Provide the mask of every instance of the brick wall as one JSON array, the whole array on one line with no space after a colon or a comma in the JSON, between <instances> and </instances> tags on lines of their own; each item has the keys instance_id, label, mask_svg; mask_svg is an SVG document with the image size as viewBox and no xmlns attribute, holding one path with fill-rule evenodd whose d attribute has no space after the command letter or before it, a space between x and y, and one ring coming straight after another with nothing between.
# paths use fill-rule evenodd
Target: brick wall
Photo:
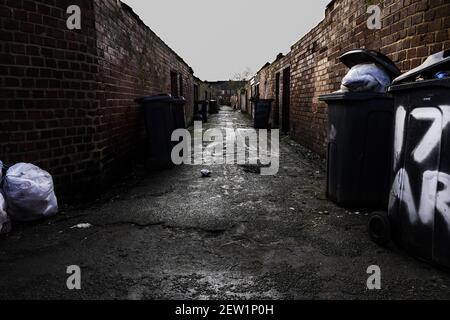
<instances>
[{"instance_id":1,"label":"brick wall","mask_svg":"<svg viewBox=\"0 0 450 320\"><path fill-rule=\"evenodd\" d=\"M91 1L73 1L56 0L50 1L0 0L0 53L0 159L9 164L20 162L32 162L51 172L54 176L55 183L61 188L66 181L86 182L86 177L99 175L98 155L95 151L93 136L98 119L96 93L98 70L93 8ZM78 4L83 11L82 28L79 32L69 31L66 26L66 8L72 4Z\"/></svg>"},{"instance_id":2,"label":"brick wall","mask_svg":"<svg viewBox=\"0 0 450 320\"><path fill-rule=\"evenodd\" d=\"M368 30L366 23L368 17L366 0L335 0L330 3L326 11L326 18L300 40L292 46L289 61L284 63L291 64L290 127L291 136L300 143L320 154L325 155L326 145L327 105L317 100L319 96L339 89L341 80L348 70L339 62L338 57L347 50L358 48L366 48L378 50L387 55L404 71L420 65L426 57L433 53L450 48L450 0L380 0L372 2L381 6L383 13L382 30ZM274 81L273 70L269 67L261 72L269 72L268 81ZM274 97L273 85L267 87L269 97Z\"/></svg>"},{"instance_id":3,"label":"brick wall","mask_svg":"<svg viewBox=\"0 0 450 320\"><path fill-rule=\"evenodd\" d=\"M196 101L202 100L206 100L208 101L212 99L213 98L212 94L212 90L209 84L204 82L197 78L194 78L194 83L197 87L198 93L198 97L195 98L198 98L193 100L193 101L198 100Z\"/></svg>"},{"instance_id":4,"label":"brick wall","mask_svg":"<svg viewBox=\"0 0 450 320\"><path fill-rule=\"evenodd\" d=\"M99 77L97 95L99 102L99 121L95 138L97 149L100 154L102 171L102 181L108 181L107 177L116 177L122 171L127 171L133 165L133 161L143 157L142 151L145 150L145 133L142 113L142 109L134 101L135 97L173 92L171 74L176 76L177 95L181 93L187 99L186 112L188 123L193 117L193 94L194 82L192 69L134 14L128 6L118 3L114 0L94 1L96 17L97 45L99 60Z\"/></svg>"},{"instance_id":5,"label":"brick wall","mask_svg":"<svg viewBox=\"0 0 450 320\"><path fill-rule=\"evenodd\" d=\"M66 196L97 193L120 173L126 173L141 156L145 139L141 110L133 100L139 96L171 92L171 73L176 72L178 88L182 85L187 102L186 111L188 121L192 120L193 106L193 70L144 24L139 19L128 6L114 0L0 0L0 84L0 159L9 164L20 162L32 162L53 174L58 194ZM82 30L68 30L66 26L68 5L79 5L82 13Z\"/></svg>"},{"instance_id":6,"label":"brick wall","mask_svg":"<svg viewBox=\"0 0 450 320\"><path fill-rule=\"evenodd\" d=\"M283 73L284 69L290 67L291 60L290 59L290 53L283 56L279 56L268 66L261 71L264 75L264 85L259 88L263 88L261 98L268 99L274 99L272 106L272 110L270 120L273 128L281 128L283 113ZM279 75L278 84L279 82L278 97L278 101L276 98L276 88L277 74ZM259 78L260 82L263 79Z\"/></svg>"}]
</instances>

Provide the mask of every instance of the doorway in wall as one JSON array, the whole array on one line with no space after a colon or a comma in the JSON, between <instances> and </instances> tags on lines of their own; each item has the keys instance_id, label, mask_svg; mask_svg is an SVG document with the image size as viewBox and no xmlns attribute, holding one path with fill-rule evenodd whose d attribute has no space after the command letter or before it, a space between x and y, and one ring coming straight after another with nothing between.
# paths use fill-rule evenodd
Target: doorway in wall
<instances>
[{"instance_id":1,"label":"doorway in wall","mask_svg":"<svg viewBox=\"0 0 450 320\"><path fill-rule=\"evenodd\" d=\"M178 96L178 74L176 72L172 71L170 75L171 83L171 95L174 96Z\"/></svg>"},{"instance_id":2,"label":"doorway in wall","mask_svg":"<svg viewBox=\"0 0 450 320\"><path fill-rule=\"evenodd\" d=\"M290 67L289 67L283 70L283 84L282 105L282 128L281 128L283 133L289 133L290 129Z\"/></svg>"},{"instance_id":3,"label":"doorway in wall","mask_svg":"<svg viewBox=\"0 0 450 320\"><path fill-rule=\"evenodd\" d=\"M194 105L199 99L199 89L198 85L194 85Z\"/></svg>"},{"instance_id":4,"label":"doorway in wall","mask_svg":"<svg viewBox=\"0 0 450 320\"><path fill-rule=\"evenodd\" d=\"M274 128L278 128L279 126L279 119L280 101L280 72L276 73L275 84L275 103L273 113L273 124Z\"/></svg>"}]
</instances>

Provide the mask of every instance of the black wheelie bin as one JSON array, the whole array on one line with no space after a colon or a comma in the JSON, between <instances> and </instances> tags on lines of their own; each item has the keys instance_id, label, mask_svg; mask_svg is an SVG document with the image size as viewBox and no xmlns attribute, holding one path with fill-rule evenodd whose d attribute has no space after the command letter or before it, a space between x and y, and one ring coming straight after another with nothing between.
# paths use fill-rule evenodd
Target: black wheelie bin
<instances>
[{"instance_id":1,"label":"black wheelie bin","mask_svg":"<svg viewBox=\"0 0 450 320\"><path fill-rule=\"evenodd\" d=\"M208 120L208 101L202 100L200 100L195 102L194 111L194 119L197 120L201 120L201 121L206 123Z\"/></svg>"},{"instance_id":2,"label":"black wheelie bin","mask_svg":"<svg viewBox=\"0 0 450 320\"><path fill-rule=\"evenodd\" d=\"M255 103L254 129L269 129L269 123L272 106L273 99L258 99Z\"/></svg>"},{"instance_id":3,"label":"black wheelie bin","mask_svg":"<svg viewBox=\"0 0 450 320\"><path fill-rule=\"evenodd\" d=\"M217 114L219 112L217 104L217 101L215 100L210 100L209 103L209 113L212 114Z\"/></svg>"},{"instance_id":4,"label":"black wheelie bin","mask_svg":"<svg viewBox=\"0 0 450 320\"><path fill-rule=\"evenodd\" d=\"M174 97L174 98L171 105L173 117L174 119L174 128L177 129L182 129L186 128L186 124L185 107L186 101L184 97Z\"/></svg>"},{"instance_id":5,"label":"black wheelie bin","mask_svg":"<svg viewBox=\"0 0 450 320\"><path fill-rule=\"evenodd\" d=\"M175 97L165 94L160 95L144 97L134 100L143 107L145 125L147 134L148 156L148 165L155 169L169 168L174 166L171 158L171 154L174 144L170 139L174 130L185 127L184 112L184 106L185 102L184 98Z\"/></svg>"},{"instance_id":6,"label":"black wheelie bin","mask_svg":"<svg viewBox=\"0 0 450 320\"><path fill-rule=\"evenodd\" d=\"M422 65L395 79L388 91L394 95L396 111L392 181L388 213L378 212L373 214L369 221L369 233L373 241L383 245L391 239L402 248L416 257L450 270L450 49L430 56Z\"/></svg>"},{"instance_id":7,"label":"black wheelie bin","mask_svg":"<svg viewBox=\"0 0 450 320\"><path fill-rule=\"evenodd\" d=\"M371 209L379 209L387 207L391 169L394 107L393 99L388 93L372 92L339 92L321 96L319 100L328 103L328 133L327 168L327 197L340 206L350 208ZM391 80L400 75L400 71L391 60L379 52L363 49L356 49L343 54L339 59L349 68L362 64L373 63L382 68L389 76Z\"/></svg>"}]
</instances>

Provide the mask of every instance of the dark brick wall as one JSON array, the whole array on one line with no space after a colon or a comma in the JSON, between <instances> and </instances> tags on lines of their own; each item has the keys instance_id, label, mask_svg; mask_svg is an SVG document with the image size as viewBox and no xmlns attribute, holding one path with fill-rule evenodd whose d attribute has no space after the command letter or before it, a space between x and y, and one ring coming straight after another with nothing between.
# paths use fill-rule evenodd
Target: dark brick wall
<instances>
[{"instance_id":1,"label":"dark brick wall","mask_svg":"<svg viewBox=\"0 0 450 320\"><path fill-rule=\"evenodd\" d=\"M355 48L368 48L378 50L389 56L404 72L419 65L431 54L450 48L450 0L380 0L371 2L380 5L383 10L382 30L369 30L366 25L367 17L367 1L357 0L336 0L331 2L326 11L326 18L295 44L292 47L289 58L282 61L285 65L291 65L291 98L290 120L291 136L300 143L320 154L325 155L326 145L327 105L317 100L319 96L339 89L341 80L348 70L339 62L338 57L346 51ZM281 68L270 66L260 72L270 74L264 76L269 82L274 80L274 71ZM273 84L260 87L269 90L267 96L274 98Z\"/></svg>"},{"instance_id":2,"label":"dark brick wall","mask_svg":"<svg viewBox=\"0 0 450 320\"><path fill-rule=\"evenodd\" d=\"M114 0L44 0L40 1L20 0L0 0L0 85L0 159L9 164L20 162L32 162L53 174L58 194L66 196L95 194L120 174L128 172L133 165L142 155L145 139L141 110L134 100L138 96L172 92L170 72L176 72L187 101L186 112L188 122L192 120L193 106L193 70L138 18L129 7ZM82 12L82 30L68 30L66 26L68 5L79 5Z\"/></svg>"},{"instance_id":3,"label":"dark brick wall","mask_svg":"<svg viewBox=\"0 0 450 320\"><path fill-rule=\"evenodd\" d=\"M128 171L135 160L143 156L142 152L145 148L145 134L142 111L140 107L134 101L135 97L172 92L171 79L171 73L176 73L177 79L178 94L180 94L180 77L182 77L182 92L187 101L186 112L188 123L193 117L193 95L194 81L192 69L134 14L128 6L118 3L114 0L94 1L96 17L97 45L99 60L99 76L97 96L99 103L99 121L95 138L96 147L100 154L103 180L108 182L108 177L115 177L122 171Z\"/></svg>"},{"instance_id":4,"label":"dark brick wall","mask_svg":"<svg viewBox=\"0 0 450 320\"><path fill-rule=\"evenodd\" d=\"M91 1L77 0L66 1L62 0L31 1L23 0L0 0L0 81L1 85L0 98L0 159L9 164L20 162L32 162L51 172L60 192L67 181L87 182L86 177L97 175L100 169L98 163L99 156L96 152L93 138L98 121L96 93L98 70L93 8ZM66 27L66 8L72 4L79 5L83 12L82 27L81 31L69 31Z\"/></svg>"}]
</instances>

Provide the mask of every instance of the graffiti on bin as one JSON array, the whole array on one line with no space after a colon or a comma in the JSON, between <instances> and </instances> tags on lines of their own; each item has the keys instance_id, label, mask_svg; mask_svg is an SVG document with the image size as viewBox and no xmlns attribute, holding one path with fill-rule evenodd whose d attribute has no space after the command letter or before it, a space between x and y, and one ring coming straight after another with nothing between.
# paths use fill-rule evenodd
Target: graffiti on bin
<instances>
[{"instance_id":1,"label":"graffiti on bin","mask_svg":"<svg viewBox=\"0 0 450 320\"><path fill-rule=\"evenodd\" d=\"M450 175L446 173L433 170L424 170L422 178L422 182L418 205L416 205L416 201L411 183L411 179L406 169L403 167L398 169L395 176L390 194L389 211L399 202L404 205L409 217L410 222L414 224L419 223L426 225L430 225L433 223L435 210L439 212L445 220L450 230ZM450 123L450 106L442 106L438 108L419 108L415 109L410 113L410 117L416 121L424 121L431 122L431 126L426 132L411 153L411 158L418 164L423 164L433 153L433 151L438 150L441 142L441 133ZM401 106L397 109L396 118L394 149L394 160L395 168L399 167L405 141L405 131L407 112L405 108Z\"/></svg>"}]
</instances>

